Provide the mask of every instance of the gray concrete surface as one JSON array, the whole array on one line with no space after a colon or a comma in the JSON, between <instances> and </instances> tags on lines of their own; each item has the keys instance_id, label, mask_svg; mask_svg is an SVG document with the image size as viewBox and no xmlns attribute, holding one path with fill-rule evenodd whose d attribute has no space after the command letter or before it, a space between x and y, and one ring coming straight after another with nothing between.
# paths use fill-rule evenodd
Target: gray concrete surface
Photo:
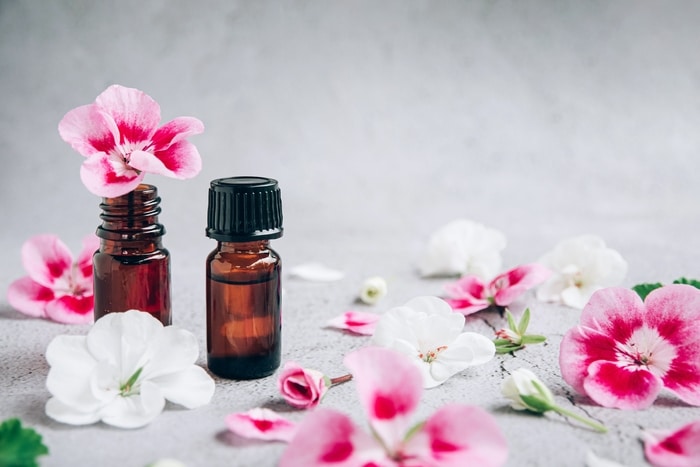
<instances>
[{"instance_id":1,"label":"gray concrete surface","mask_svg":"<svg viewBox=\"0 0 700 467\"><path fill-rule=\"evenodd\" d=\"M346 271L345 280L327 285L285 280L283 357L334 375L342 373L342 356L367 340L322 329L319 323L352 307L360 282L371 274L387 277L391 292L376 308L380 311L422 294L439 294L445 281L419 279L416 261L431 231L457 217L471 218L504 231L509 240L503 259L506 267L535 260L561 239L584 233L597 233L628 260L630 268L624 285L700 275L700 252L697 247L700 151L700 4L696 2L451 1L265 2L244 1L54 2L3 0L0 4L0 207L2 215L0 289L24 274L18 252L23 241L36 233L55 232L77 251L81 237L97 227L98 201L78 180L82 158L61 141L55 128L66 110L90 102L111 83L141 88L162 104L163 120L191 114L205 121L206 133L193 139L203 157L204 168L198 178L183 182L148 176L161 192L167 246L172 254L174 321L196 333L204 349L204 259L215 244L204 237L208 180L223 176L257 174L278 178L283 191L286 235L274 244L289 267L312 259ZM548 343L467 371L424 394L419 419L450 400L481 405L495 415L510 444L510 466L582 466L587 450L629 466L645 465L639 433L644 428L672 428L700 417L700 411L665 395L649 410L629 412L601 408L573 392L561 379L556 359L561 335L578 320L579 311L537 302L531 296L532 329L549 336ZM44 416L46 364L43 351L55 334L87 332L86 326L67 326L22 317L0 299L0 420L15 415L42 433L52 453L41 461L45 466L142 466L161 457L175 457L192 466L275 466L284 445L242 442L225 435L224 415L262 405L283 410L272 378L246 383L219 380L212 404L192 412L171 407L150 426L129 432L101 425L78 428L58 424ZM610 434L600 436L555 415L529 416L511 411L497 390L507 370L529 365L550 385L561 403L609 425ZM364 424L352 383L331 390L323 404L345 411ZM502 320L488 312L469 320L466 328L489 334Z\"/></svg>"}]
</instances>

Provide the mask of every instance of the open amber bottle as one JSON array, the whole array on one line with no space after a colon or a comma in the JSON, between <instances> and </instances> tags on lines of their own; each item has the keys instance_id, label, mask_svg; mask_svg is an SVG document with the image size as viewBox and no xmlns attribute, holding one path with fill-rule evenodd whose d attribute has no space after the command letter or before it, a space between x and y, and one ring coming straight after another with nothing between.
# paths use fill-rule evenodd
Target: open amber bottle
<instances>
[{"instance_id":1,"label":"open amber bottle","mask_svg":"<svg viewBox=\"0 0 700 467\"><path fill-rule=\"evenodd\" d=\"M158 221L160 199L155 186L142 184L131 192L121 196L112 198L104 198L100 206L103 212L100 216L103 222L97 229L97 235L101 240L100 249L93 255L95 321L109 312L121 312L134 309L150 313L165 325L171 324L170 273L170 256L168 250L162 247L162 237L165 233L165 228Z\"/></svg>"},{"instance_id":2,"label":"open amber bottle","mask_svg":"<svg viewBox=\"0 0 700 467\"><path fill-rule=\"evenodd\" d=\"M231 379L253 379L270 375L279 367L281 352L281 320L280 309L281 287L281 261L279 255L269 247L269 240L282 236L282 215L280 191L276 180L258 177L233 177L211 181L209 197L207 236L218 241L217 248L209 254L206 264L207 339L208 367L214 374Z\"/></svg>"}]
</instances>

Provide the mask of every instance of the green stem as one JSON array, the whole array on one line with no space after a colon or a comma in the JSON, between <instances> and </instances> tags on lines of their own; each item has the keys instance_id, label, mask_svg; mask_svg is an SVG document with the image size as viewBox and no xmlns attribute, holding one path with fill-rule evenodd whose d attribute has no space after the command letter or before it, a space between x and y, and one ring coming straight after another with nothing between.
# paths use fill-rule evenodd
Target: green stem
<instances>
[{"instance_id":1,"label":"green stem","mask_svg":"<svg viewBox=\"0 0 700 467\"><path fill-rule=\"evenodd\" d=\"M598 423L588 418L587 418L563 408L552 404L551 409L563 415L568 416L577 420L602 433L607 433L607 428L603 425Z\"/></svg>"}]
</instances>

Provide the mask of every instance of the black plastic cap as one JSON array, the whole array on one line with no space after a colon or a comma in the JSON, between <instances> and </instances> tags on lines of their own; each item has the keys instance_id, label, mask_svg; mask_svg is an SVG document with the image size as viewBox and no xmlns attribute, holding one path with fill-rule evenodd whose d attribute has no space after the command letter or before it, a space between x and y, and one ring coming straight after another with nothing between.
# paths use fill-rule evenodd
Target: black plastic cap
<instances>
[{"instance_id":1,"label":"black plastic cap","mask_svg":"<svg viewBox=\"0 0 700 467\"><path fill-rule=\"evenodd\" d=\"M245 176L216 179L211 182L209 191L208 212L206 235L211 238L222 241L240 242L278 238L282 236L282 208L280 191L277 180L261 177Z\"/></svg>"}]
</instances>

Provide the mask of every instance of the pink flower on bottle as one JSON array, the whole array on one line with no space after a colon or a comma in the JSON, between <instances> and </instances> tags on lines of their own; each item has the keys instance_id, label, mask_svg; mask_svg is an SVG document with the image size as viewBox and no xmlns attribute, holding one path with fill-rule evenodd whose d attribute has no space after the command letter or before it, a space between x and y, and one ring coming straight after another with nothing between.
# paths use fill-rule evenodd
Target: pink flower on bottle
<instances>
[{"instance_id":1,"label":"pink flower on bottle","mask_svg":"<svg viewBox=\"0 0 700 467\"><path fill-rule=\"evenodd\" d=\"M410 419L419 402L422 390L422 377L420 372L408 358L390 349L365 347L348 355L345 360L355 379L361 404L368 417L373 436L356 426L349 416L331 409L317 409L306 416L298 426L297 431L281 458L280 467L335 466L379 466L386 467L479 465L486 467L503 465L507 458L507 444L493 417L481 408L452 403L441 408L421 424L414 425Z\"/></svg>"},{"instance_id":2,"label":"pink flower on bottle","mask_svg":"<svg viewBox=\"0 0 700 467\"><path fill-rule=\"evenodd\" d=\"M700 420L685 425L675 431L669 430L649 430L644 432L643 435L646 459L655 467L695 467L700 465Z\"/></svg>"},{"instance_id":3,"label":"pink flower on bottle","mask_svg":"<svg viewBox=\"0 0 700 467\"><path fill-rule=\"evenodd\" d=\"M179 179L193 178L201 169L201 158L195 146L185 139L189 136L202 133L204 129L202 122L194 117L178 117L160 127L160 108L157 102L140 90L114 85L108 88L97 97L95 103L78 107L68 112L61 121L58 128L61 137L79 153L86 157L81 168L81 179L90 192L103 197L115 197L128 193L141 183L146 173L153 173Z\"/></svg>"},{"instance_id":4,"label":"pink flower on bottle","mask_svg":"<svg viewBox=\"0 0 700 467\"><path fill-rule=\"evenodd\" d=\"M23 313L33 317L46 318L59 322L72 324L89 323L93 322L93 295L92 256L99 246L99 239L94 235L87 236L83 241L83 247L75 263L69 249L57 236L49 234L33 236L24 243L21 250L22 262L28 275L12 282L8 290L8 300L11 306Z\"/></svg>"},{"instance_id":5,"label":"pink flower on bottle","mask_svg":"<svg viewBox=\"0 0 700 467\"><path fill-rule=\"evenodd\" d=\"M567 332L561 344L559 360L563 378L577 391L587 395L601 406L625 409L642 409L651 405L664 387L688 404L700 406L700 295L700 290L688 285L670 285L655 290L648 295L644 303L635 291L623 288L608 288L596 292L582 311L580 324Z\"/></svg>"},{"instance_id":6,"label":"pink flower on bottle","mask_svg":"<svg viewBox=\"0 0 700 467\"><path fill-rule=\"evenodd\" d=\"M463 314L468 315L487 308L493 305L504 307L508 306L530 289L547 280L551 273L549 269L537 263L519 266L500 274L487 283L479 277L475 275L466 276L453 283L448 284L445 288L448 295L446 301L456 310Z\"/></svg>"},{"instance_id":7,"label":"pink flower on bottle","mask_svg":"<svg viewBox=\"0 0 700 467\"><path fill-rule=\"evenodd\" d=\"M294 362L286 362L278 379L278 388L285 401L291 406L302 409L308 409L317 406L322 398L330 387L330 381L319 371L303 368Z\"/></svg>"}]
</instances>

